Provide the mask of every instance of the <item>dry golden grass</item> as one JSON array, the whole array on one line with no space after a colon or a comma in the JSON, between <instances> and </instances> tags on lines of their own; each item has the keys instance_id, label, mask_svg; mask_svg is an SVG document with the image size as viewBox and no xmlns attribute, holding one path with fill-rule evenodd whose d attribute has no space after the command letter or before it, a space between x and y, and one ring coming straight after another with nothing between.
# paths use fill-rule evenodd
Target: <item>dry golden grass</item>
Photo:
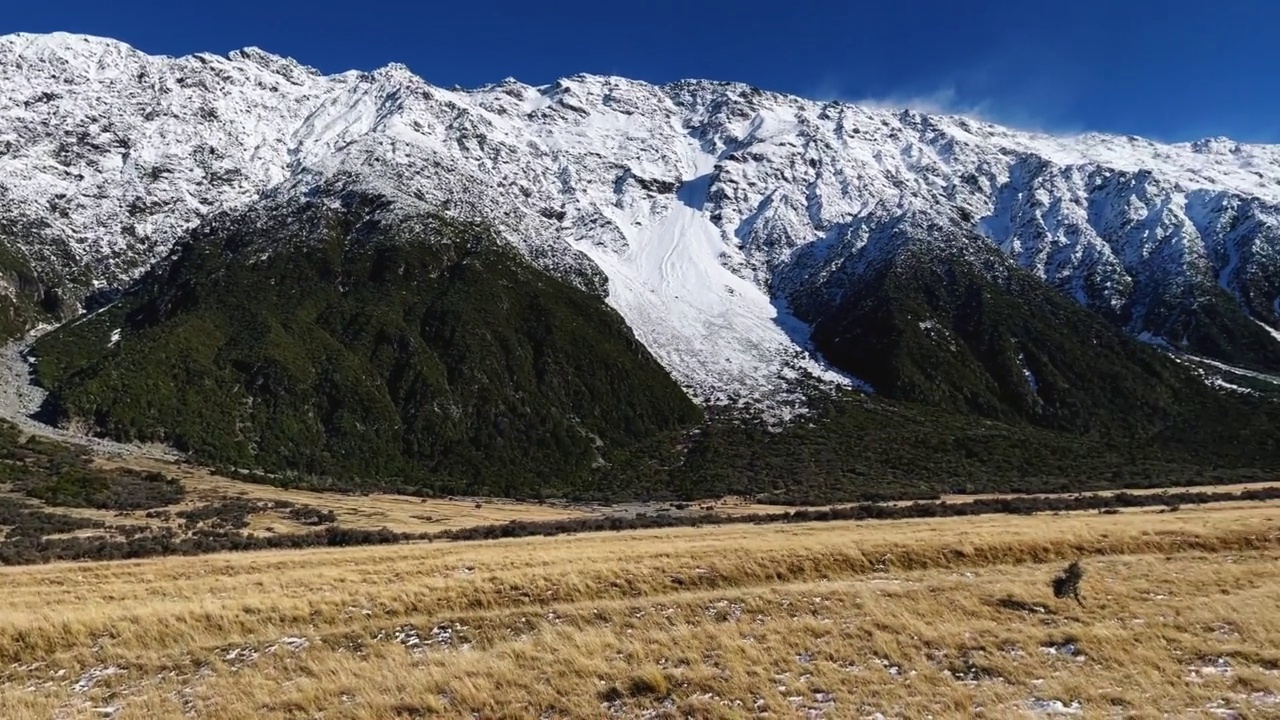
<instances>
[{"instance_id":1,"label":"dry golden grass","mask_svg":"<svg viewBox=\"0 0 1280 720\"><path fill-rule=\"evenodd\" d=\"M904 717L1024 717L1048 711L1056 701L1089 717L1280 717L1280 506L1239 503L1181 510L1026 517L995 516L888 522L723 527L486 542L264 553L0 569L0 716L7 718L123 718L696 717ZM1084 608L1052 598L1048 580L1068 559L1085 558Z\"/></svg>"},{"instance_id":2,"label":"dry golden grass","mask_svg":"<svg viewBox=\"0 0 1280 720\"><path fill-rule=\"evenodd\" d=\"M1125 488L1084 492L1079 494L1089 496L1109 496L1121 493L1140 495L1149 495L1170 492L1194 492L1203 493L1226 492L1239 492L1268 489L1280 487L1280 481L1261 481L1228 485L1196 485L1171 488L1149 488L1129 489ZM984 494L958 495L943 494L939 500L951 502L960 502L984 499L1010 497L1009 493L986 493ZM1046 493L1017 494L1017 497L1054 497L1060 494Z\"/></svg>"}]
</instances>

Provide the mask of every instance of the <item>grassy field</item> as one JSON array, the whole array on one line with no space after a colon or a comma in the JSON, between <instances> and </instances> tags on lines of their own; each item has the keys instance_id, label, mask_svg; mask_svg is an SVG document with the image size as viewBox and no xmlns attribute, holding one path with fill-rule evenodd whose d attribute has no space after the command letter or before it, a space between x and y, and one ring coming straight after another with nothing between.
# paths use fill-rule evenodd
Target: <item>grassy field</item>
<instances>
[{"instance_id":1,"label":"grassy field","mask_svg":"<svg viewBox=\"0 0 1280 720\"><path fill-rule=\"evenodd\" d=\"M1179 510L774 526L736 526L485 542L293 551L0 569L0 715L6 718L480 718L987 717L1280 717L1280 505L1224 504ZM1084 606L1053 598L1048 581L1067 561L1082 558Z\"/></svg>"},{"instance_id":2,"label":"grassy field","mask_svg":"<svg viewBox=\"0 0 1280 720\"><path fill-rule=\"evenodd\" d=\"M545 520L577 517L587 514L571 508L497 499L429 499L382 493L363 495L348 495L279 488L227 478L199 466L134 457L125 462L118 460L97 460L100 466L110 468L121 467L159 472L180 481L189 493L188 501L173 511L234 498L265 502L284 501L334 511L338 526L371 529L380 528L409 533L428 532L520 520ZM301 530L279 513L263 513L254 517L253 531L285 533ZM137 522L147 521L143 512L129 515Z\"/></svg>"},{"instance_id":3,"label":"grassy field","mask_svg":"<svg viewBox=\"0 0 1280 720\"><path fill-rule=\"evenodd\" d=\"M337 527L373 530L383 528L400 533L427 533L519 521L541 521L673 510L673 503L628 503L612 506L569 505L555 502L544 504L493 498L430 499L384 493L360 495L288 489L227 478L201 466L142 457L123 459L94 459L95 466L108 470L125 469L159 473L179 481L188 493L183 502L167 507L171 516L159 520L144 511L122 511L56 507L37 502L33 505L55 512L102 521L110 525L166 526L184 529L178 513L231 500L245 500L257 503L281 502L333 511ZM687 504L688 512L732 516L775 513L799 507L760 504L743 497L727 497ZM285 510L268 510L254 513L246 532L262 535L301 533L313 529L291 520ZM1211 485L1178 488L1187 492L1237 491L1280 487L1280 482L1257 482L1224 487ZM944 495L939 500L958 503L1011 496L991 494ZM1162 489L1141 489L1125 491L1137 495L1159 493ZM78 534L112 534L110 530L84 530ZM1081 493L1087 495L1113 495L1119 490ZM1019 497L1054 497L1046 494L1027 494ZM894 501L886 504L905 505L912 501ZM0 495L15 495L0 488Z\"/></svg>"}]
</instances>

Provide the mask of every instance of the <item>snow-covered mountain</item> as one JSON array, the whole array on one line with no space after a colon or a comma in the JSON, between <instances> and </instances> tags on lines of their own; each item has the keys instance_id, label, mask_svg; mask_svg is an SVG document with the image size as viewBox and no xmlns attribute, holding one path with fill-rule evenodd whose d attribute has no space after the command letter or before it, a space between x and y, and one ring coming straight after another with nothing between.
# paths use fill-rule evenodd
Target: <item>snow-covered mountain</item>
<instances>
[{"instance_id":1,"label":"snow-covered mountain","mask_svg":"<svg viewBox=\"0 0 1280 720\"><path fill-rule=\"evenodd\" d=\"M1060 137L1023 132L970 119L816 102L731 83L685 81L659 86L620 78L578 75L538 88L510 80L473 90L435 88L400 65L330 76L257 49L176 58L148 56L118 41L65 34L0 36L0 228L10 227L9 244L46 278L73 278L83 288L118 286L135 278L210 213L350 187L379 191L410 207L424 205L492 223L535 262L586 287L599 288L653 353L698 400L751 402L786 392L806 377L853 385L859 382L830 368L808 346L809 326L863 271L899 251L903 229L949 226L976 232L1020 266L1139 337L1231 360L1266 364L1259 354L1232 355L1242 338L1271 344L1280 325L1280 147L1239 144L1222 138L1174 145L1100 134Z\"/></svg>"}]
</instances>

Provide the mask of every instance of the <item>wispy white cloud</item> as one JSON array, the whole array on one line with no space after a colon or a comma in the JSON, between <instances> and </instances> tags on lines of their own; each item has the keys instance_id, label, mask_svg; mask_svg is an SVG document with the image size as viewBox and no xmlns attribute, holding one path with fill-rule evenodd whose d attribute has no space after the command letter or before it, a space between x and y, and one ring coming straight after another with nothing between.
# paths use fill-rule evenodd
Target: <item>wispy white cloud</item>
<instances>
[{"instance_id":1,"label":"wispy white cloud","mask_svg":"<svg viewBox=\"0 0 1280 720\"><path fill-rule=\"evenodd\" d=\"M956 115L1030 131L1069 135L1084 130L1073 120L1068 120L1075 96L1075 84L1068 72L1053 72L1043 68L1034 76L1010 76L1006 70L1010 65L1002 55L993 55L992 59L970 64L921 83L914 83L899 90L883 93L850 90L837 77L827 77L811 89L809 96L821 100L832 100L881 109L908 109L930 114Z\"/></svg>"},{"instance_id":2,"label":"wispy white cloud","mask_svg":"<svg viewBox=\"0 0 1280 720\"><path fill-rule=\"evenodd\" d=\"M868 107L893 110L909 109L924 113L933 114L959 115L983 120L996 121L992 109L992 102L987 99L975 99L963 97L955 84L944 84L922 92L913 91L878 95L864 95L846 92L836 82L827 80L813 88L805 94L814 99L826 101L836 101Z\"/></svg>"},{"instance_id":3,"label":"wispy white cloud","mask_svg":"<svg viewBox=\"0 0 1280 720\"><path fill-rule=\"evenodd\" d=\"M1012 97L987 97L965 95L953 84L945 84L928 91L895 93L884 95L861 95L833 92L831 86L817 88L809 96L821 100L832 100L872 108L894 110L908 109L928 114L961 116L980 121L993 123L1028 131L1055 134L1070 134L1083 131L1081 127L1040 111L1049 106L1031 102L1023 103Z\"/></svg>"},{"instance_id":4,"label":"wispy white cloud","mask_svg":"<svg viewBox=\"0 0 1280 720\"><path fill-rule=\"evenodd\" d=\"M954 85L946 85L926 93L916 94L894 94L882 97L867 97L855 98L848 101L858 105L886 109L909 109L924 113L933 114L961 115L985 120L990 119L990 102L986 100L973 101L960 96Z\"/></svg>"}]
</instances>

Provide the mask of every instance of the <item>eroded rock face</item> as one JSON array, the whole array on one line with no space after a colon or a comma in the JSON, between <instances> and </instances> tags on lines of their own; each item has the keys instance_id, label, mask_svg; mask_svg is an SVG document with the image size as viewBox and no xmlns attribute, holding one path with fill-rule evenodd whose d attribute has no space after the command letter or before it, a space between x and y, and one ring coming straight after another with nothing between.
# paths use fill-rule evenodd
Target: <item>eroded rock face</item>
<instances>
[{"instance_id":1,"label":"eroded rock face","mask_svg":"<svg viewBox=\"0 0 1280 720\"><path fill-rule=\"evenodd\" d=\"M78 307L76 300L67 298L59 288L48 286L28 268L18 263L8 267L0 265L0 339L16 337L30 330L39 322L56 322L68 319L77 313Z\"/></svg>"}]
</instances>

